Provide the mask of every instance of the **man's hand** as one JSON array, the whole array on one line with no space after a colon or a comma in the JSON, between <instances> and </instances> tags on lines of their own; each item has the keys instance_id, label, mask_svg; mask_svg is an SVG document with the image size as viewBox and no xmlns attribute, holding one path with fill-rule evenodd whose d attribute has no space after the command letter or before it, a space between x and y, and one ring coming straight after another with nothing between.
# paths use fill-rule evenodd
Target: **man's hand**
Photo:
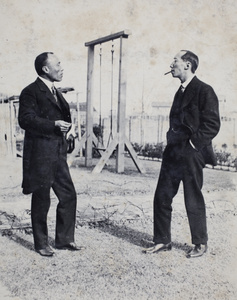
<instances>
[{"instance_id":1,"label":"man's hand","mask_svg":"<svg viewBox=\"0 0 237 300\"><path fill-rule=\"evenodd\" d=\"M60 128L60 131L64 133L68 132L69 129L71 125L71 123L66 122L62 120L59 120L55 121L55 126Z\"/></svg>"}]
</instances>

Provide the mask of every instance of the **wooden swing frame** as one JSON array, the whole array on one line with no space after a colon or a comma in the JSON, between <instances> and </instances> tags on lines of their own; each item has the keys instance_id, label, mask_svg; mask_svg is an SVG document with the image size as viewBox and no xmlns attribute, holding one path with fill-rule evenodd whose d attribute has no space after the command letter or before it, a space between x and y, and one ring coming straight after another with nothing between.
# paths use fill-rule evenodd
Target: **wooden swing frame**
<instances>
[{"instance_id":1,"label":"wooden swing frame","mask_svg":"<svg viewBox=\"0 0 237 300\"><path fill-rule=\"evenodd\" d=\"M85 142L85 163L86 167L92 167L92 152L93 144L97 139L93 132L93 91L94 69L94 46L113 40L120 38L119 68L118 102L117 132L105 151L101 152L101 157L92 172L95 173L100 173L115 149L116 149L116 173L124 173L124 151L126 147L131 157L139 172L144 173L143 166L131 144L125 134L126 109L126 73L125 64L127 51L126 50L127 43L126 42L128 37L131 33L126 30L113 34L85 43L85 46L88 47L87 79L87 101L86 124L86 131L79 143L78 148L79 150Z\"/></svg>"}]
</instances>

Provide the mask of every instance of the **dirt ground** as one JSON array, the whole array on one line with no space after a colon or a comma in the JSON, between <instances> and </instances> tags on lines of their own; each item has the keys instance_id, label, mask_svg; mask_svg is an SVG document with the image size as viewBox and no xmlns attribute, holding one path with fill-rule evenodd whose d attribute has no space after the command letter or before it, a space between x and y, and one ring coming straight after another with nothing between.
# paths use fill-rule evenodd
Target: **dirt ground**
<instances>
[{"instance_id":1,"label":"dirt ground","mask_svg":"<svg viewBox=\"0 0 237 300\"><path fill-rule=\"evenodd\" d=\"M116 174L113 158L100 174L92 174L90 169L84 168L84 158L76 160L71 168L71 172L78 195L76 242L86 247L83 251L75 252L55 250L55 256L51 258L43 258L34 251L30 223L30 196L26 196L21 193L21 158L13 159L1 159L0 188L0 271L0 299L36 300L99 299L174 299L181 300L202 299L237 300L237 267L236 259L237 249L236 234L237 230L236 201L237 173L206 168L204 172L204 183L203 192L206 200L209 241L207 254L201 258L187 259L185 253L191 247L190 234L183 199L182 186L174 200L172 226L173 247L172 251L149 255L142 253L142 248L149 246L152 239L152 202L160 167L160 161L143 161L147 174L138 173L130 158L126 158L126 166L124 174ZM57 199L52 193L52 201L48 219L50 242L54 247L55 213Z\"/></svg>"}]
</instances>

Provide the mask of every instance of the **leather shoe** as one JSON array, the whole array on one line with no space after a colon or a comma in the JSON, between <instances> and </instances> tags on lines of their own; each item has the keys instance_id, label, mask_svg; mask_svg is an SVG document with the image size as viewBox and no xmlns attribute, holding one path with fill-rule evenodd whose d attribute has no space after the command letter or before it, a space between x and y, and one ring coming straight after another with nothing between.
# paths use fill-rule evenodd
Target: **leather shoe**
<instances>
[{"instance_id":1,"label":"leather shoe","mask_svg":"<svg viewBox=\"0 0 237 300\"><path fill-rule=\"evenodd\" d=\"M194 248L189 251L186 256L188 258L193 258L202 256L203 254L207 252L207 244L198 244L194 246Z\"/></svg>"},{"instance_id":2,"label":"leather shoe","mask_svg":"<svg viewBox=\"0 0 237 300\"><path fill-rule=\"evenodd\" d=\"M36 249L36 252L40 254L41 256L45 256L49 257L54 255L54 251L48 246L46 248L42 249Z\"/></svg>"},{"instance_id":3,"label":"leather shoe","mask_svg":"<svg viewBox=\"0 0 237 300\"><path fill-rule=\"evenodd\" d=\"M78 251L84 249L84 247L80 246L78 246L73 242L70 243L63 246L57 246L56 248L60 250L65 250Z\"/></svg>"},{"instance_id":4,"label":"leather shoe","mask_svg":"<svg viewBox=\"0 0 237 300\"><path fill-rule=\"evenodd\" d=\"M173 248L172 247L171 241L170 243L164 244L160 243L162 244L156 244L153 246L149 248L146 248L141 251L144 253L150 253L148 254L159 252L165 251L169 251Z\"/></svg>"}]
</instances>

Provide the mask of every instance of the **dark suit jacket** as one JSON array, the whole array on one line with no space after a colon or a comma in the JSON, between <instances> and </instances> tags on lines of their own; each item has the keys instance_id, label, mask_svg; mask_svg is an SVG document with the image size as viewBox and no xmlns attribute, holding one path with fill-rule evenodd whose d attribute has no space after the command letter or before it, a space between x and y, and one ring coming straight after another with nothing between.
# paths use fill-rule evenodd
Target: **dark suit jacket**
<instances>
[{"instance_id":1,"label":"dark suit jacket","mask_svg":"<svg viewBox=\"0 0 237 300\"><path fill-rule=\"evenodd\" d=\"M212 87L201 81L195 76L188 85L185 90L182 101L181 114L181 123L189 129L190 133L190 139L196 149L202 153L206 164L216 165L216 159L213 151L212 144L212 140L217 134L219 132L220 126L219 108L218 99Z\"/></svg>"},{"instance_id":2,"label":"dark suit jacket","mask_svg":"<svg viewBox=\"0 0 237 300\"><path fill-rule=\"evenodd\" d=\"M63 120L71 123L70 109L68 104L60 92L57 91L58 103L56 101L53 95L43 81L37 78L35 82L24 88L20 95L19 116L18 115L19 124L25 131L24 147L23 154L23 180L22 187L25 194L31 193L38 188L43 186L47 187L51 186L53 181L55 168L59 153L58 148L59 143L62 139L62 134L55 125L55 120Z\"/></svg>"}]
</instances>

